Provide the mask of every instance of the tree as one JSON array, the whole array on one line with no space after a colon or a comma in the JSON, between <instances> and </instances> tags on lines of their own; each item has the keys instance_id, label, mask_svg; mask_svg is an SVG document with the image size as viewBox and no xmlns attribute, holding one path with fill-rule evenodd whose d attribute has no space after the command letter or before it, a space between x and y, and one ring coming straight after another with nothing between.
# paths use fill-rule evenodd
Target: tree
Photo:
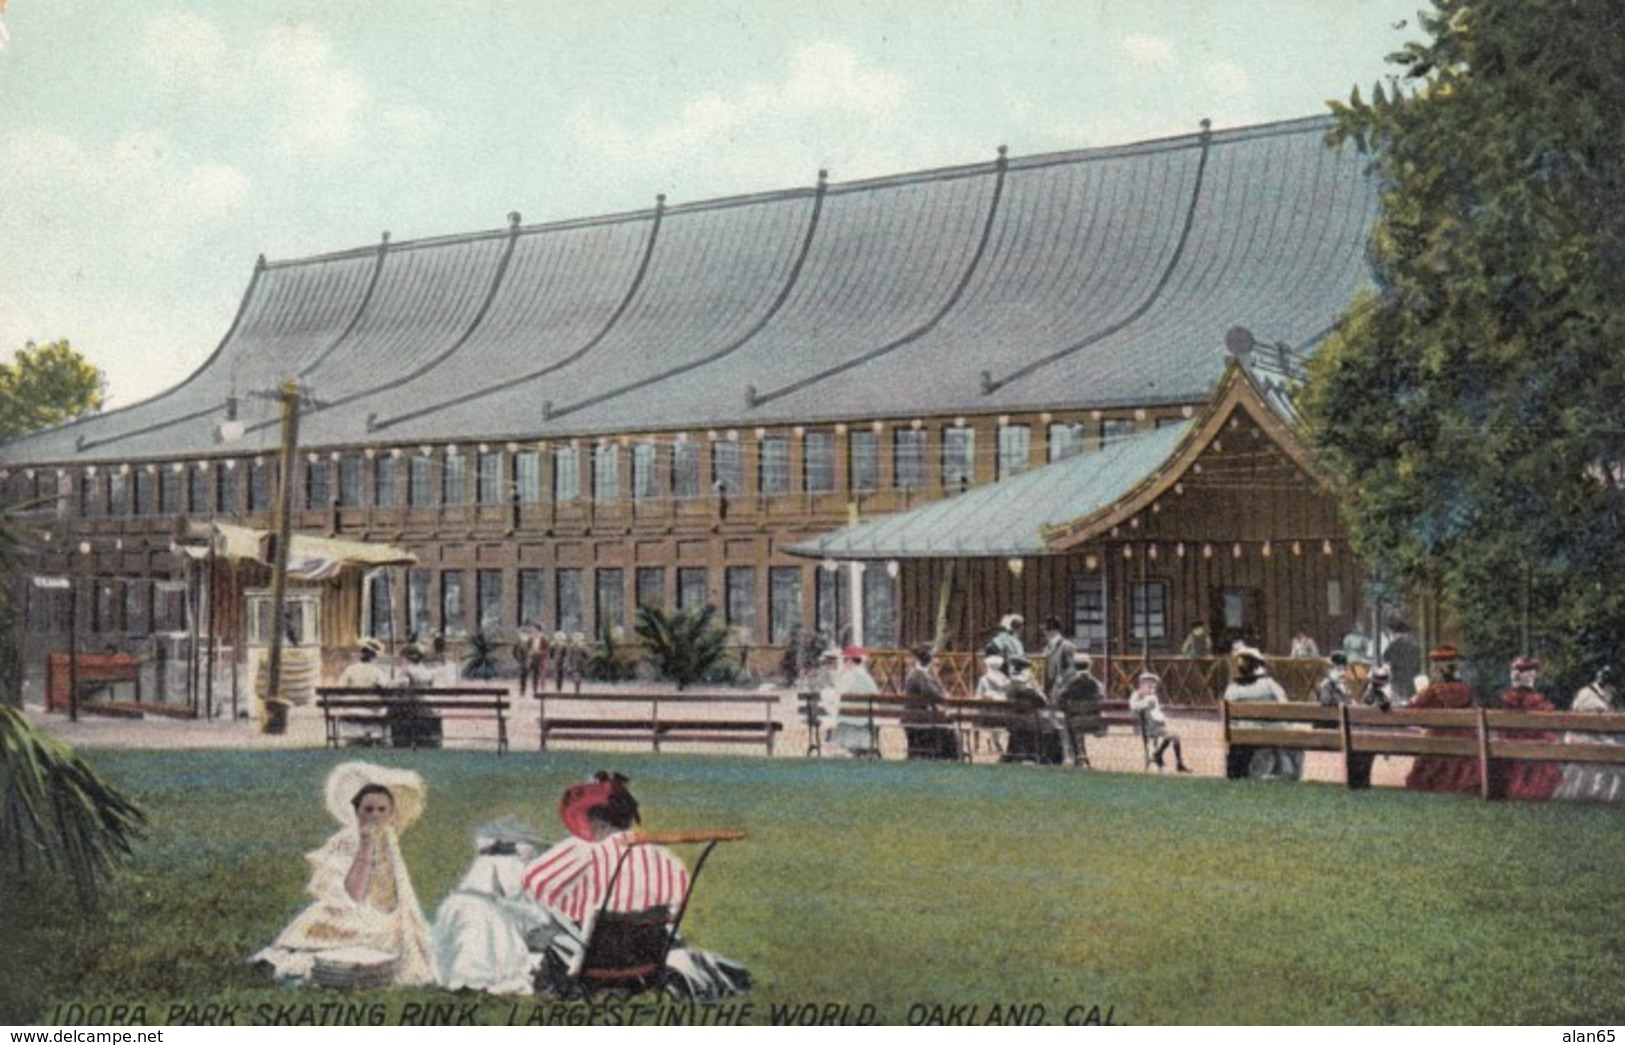
<instances>
[{"instance_id":1,"label":"tree","mask_svg":"<svg viewBox=\"0 0 1625 1045\"><path fill-rule=\"evenodd\" d=\"M12 364L0 363L0 441L100 410L105 398L105 378L101 371L89 363L63 339L38 348L32 342L16 352Z\"/></svg>"},{"instance_id":2,"label":"tree","mask_svg":"<svg viewBox=\"0 0 1625 1045\"><path fill-rule=\"evenodd\" d=\"M636 630L661 675L676 682L679 690L700 679L724 660L727 652L728 630L715 621L716 608L712 605L669 612L650 603L638 607Z\"/></svg>"},{"instance_id":3,"label":"tree","mask_svg":"<svg viewBox=\"0 0 1625 1045\"><path fill-rule=\"evenodd\" d=\"M81 900L88 904L110 871L114 857L129 853L131 843L144 826L144 814L132 801L106 782L78 755L29 721L17 707L0 703L0 851L22 877L44 872L68 876L79 890ZM0 637L8 645L20 624L14 598L27 567L28 548L17 513L0 509L0 623L7 629Z\"/></svg>"},{"instance_id":4,"label":"tree","mask_svg":"<svg viewBox=\"0 0 1625 1045\"><path fill-rule=\"evenodd\" d=\"M1528 646L1571 681L1601 662L1625 663L1625 551L1625 135L1625 63L1618 60L1625 12L1614 0L1436 0L1419 21L1429 37L1389 57L1403 72L1388 89L1334 104L1330 146L1352 145L1368 154L1385 192L1369 245L1377 291L1353 304L1327 346L1313 359L1302 405L1313 436L1343 481L1345 517L1357 549L1384 577L1433 591L1456 617L1479 663L1501 665Z\"/></svg>"}]
</instances>

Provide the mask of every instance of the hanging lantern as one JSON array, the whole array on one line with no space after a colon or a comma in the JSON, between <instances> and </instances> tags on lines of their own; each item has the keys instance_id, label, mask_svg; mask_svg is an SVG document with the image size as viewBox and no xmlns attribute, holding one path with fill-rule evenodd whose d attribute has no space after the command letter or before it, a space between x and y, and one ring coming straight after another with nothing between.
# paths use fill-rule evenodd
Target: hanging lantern
<instances>
[{"instance_id":1,"label":"hanging lantern","mask_svg":"<svg viewBox=\"0 0 1625 1045\"><path fill-rule=\"evenodd\" d=\"M1158 557L1158 550L1157 545L1153 544L1149 546L1147 553L1149 559L1155 561Z\"/></svg>"},{"instance_id":2,"label":"hanging lantern","mask_svg":"<svg viewBox=\"0 0 1625 1045\"><path fill-rule=\"evenodd\" d=\"M1202 550L1202 555L1204 559L1211 559L1213 554L1213 549L1211 544L1204 544Z\"/></svg>"},{"instance_id":3,"label":"hanging lantern","mask_svg":"<svg viewBox=\"0 0 1625 1045\"><path fill-rule=\"evenodd\" d=\"M1232 553L1234 559L1240 559L1242 555L1242 545L1238 542L1233 545Z\"/></svg>"},{"instance_id":4,"label":"hanging lantern","mask_svg":"<svg viewBox=\"0 0 1625 1045\"><path fill-rule=\"evenodd\" d=\"M1086 569L1090 571L1096 570L1099 564L1097 556L1092 553L1086 555L1084 560Z\"/></svg>"},{"instance_id":5,"label":"hanging lantern","mask_svg":"<svg viewBox=\"0 0 1625 1045\"><path fill-rule=\"evenodd\" d=\"M1299 556L1302 552L1301 542L1294 540L1291 547L1293 556Z\"/></svg>"},{"instance_id":6,"label":"hanging lantern","mask_svg":"<svg viewBox=\"0 0 1625 1045\"><path fill-rule=\"evenodd\" d=\"M1186 554L1186 548L1184 543L1181 542L1176 545L1176 555L1183 560Z\"/></svg>"},{"instance_id":7,"label":"hanging lantern","mask_svg":"<svg viewBox=\"0 0 1625 1045\"><path fill-rule=\"evenodd\" d=\"M1323 540L1322 550L1323 554L1329 556L1333 554L1332 545L1329 539Z\"/></svg>"},{"instance_id":8,"label":"hanging lantern","mask_svg":"<svg viewBox=\"0 0 1625 1045\"><path fill-rule=\"evenodd\" d=\"M1272 544L1267 540L1262 546L1261 553L1264 558L1269 558L1272 553Z\"/></svg>"}]
</instances>

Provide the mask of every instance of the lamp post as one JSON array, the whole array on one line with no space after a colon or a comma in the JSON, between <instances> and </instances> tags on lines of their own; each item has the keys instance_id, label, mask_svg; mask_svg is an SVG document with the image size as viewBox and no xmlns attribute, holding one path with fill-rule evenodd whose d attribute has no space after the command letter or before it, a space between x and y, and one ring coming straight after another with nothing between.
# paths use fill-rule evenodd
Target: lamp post
<instances>
[{"instance_id":1,"label":"lamp post","mask_svg":"<svg viewBox=\"0 0 1625 1045\"><path fill-rule=\"evenodd\" d=\"M281 441L279 451L279 481L272 561L272 630L269 652L267 702L280 699L281 664L285 626L286 580L291 539L291 513L299 415L298 387L289 379L284 381L279 393L281 428Z\"/></svg>"},{"instance_id":2,"label":"lamp post","mask_svg":"<svg viewBox=\"0 0 1625 1045\"><path fill-rule=\"evenodd\" d=\"M75 563L70 570L69 603L68 669L68 698L70 722L78 722L78 617L77 606L82 586L78 583L80 571ZM87 542L81 541L77 547L81 561L87 564L93 547Z\"/></svg>"}]
</instances>

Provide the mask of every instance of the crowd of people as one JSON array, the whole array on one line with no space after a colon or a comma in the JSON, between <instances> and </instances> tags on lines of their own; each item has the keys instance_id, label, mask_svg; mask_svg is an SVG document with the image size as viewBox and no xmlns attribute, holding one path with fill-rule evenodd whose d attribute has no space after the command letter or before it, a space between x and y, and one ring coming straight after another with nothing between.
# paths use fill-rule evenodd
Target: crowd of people
<instances>
[{"instance_id":1,"label":"crowd of people","mask_svg":"<svg viewBox=\"0 0 1625 1045\"><path fill-rule=\"evenodd\" d=\"M282 982L337 986L438 986L503 994L569 995L596 919L608 914L648 913L673 935L692 884L686 865L671 849L639 836L640 808L623 774L603 772L565 789L557 807L565 835L550 846L513 815L474 830L475 856L466 874L441 904L432 924L425 918L401 852L398 836L424 815L426 788L416 772L355 761L334 768L324 786L325 805L340 828L308 858L312 868L308 889L313 899L271 943L252 957ZM712 1001L744 993L751 987L748 972L735 962L693 947L674 935L667 959L668 991L680 999Z\"/></svg>"}]
</instances>

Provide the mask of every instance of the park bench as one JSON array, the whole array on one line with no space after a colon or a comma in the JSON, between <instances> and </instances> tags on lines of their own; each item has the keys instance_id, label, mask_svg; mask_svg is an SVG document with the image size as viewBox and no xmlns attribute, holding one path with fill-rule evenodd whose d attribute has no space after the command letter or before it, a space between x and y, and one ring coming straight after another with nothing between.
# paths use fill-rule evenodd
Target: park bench
<instances>
[{"instance_id":1,"label":"park bench","mask_svg":"<svg viewBox=\"0 0 1625 1045\"><path fill-rule=\"evenodd\" d=\"M1484 766L1497 760L1566 763L1625 763L1625 743L1570 742L1561 738L1566 733L1625 738L1625 713L1528 712L1480 708L1458 709L1396 709L1388 711L1362 706L1325 707L1303 703L1248 703L1235 705L1220 701L1224 741L1227 747L1271 747L1337 753L1343 764L1344 778L1350 787L1365 786L1357 773L1350 774L1350 763L1356 755L1448 756L1470 758L1478 761L1481 797L1490 798L1490 777ZM1533 739L1530 734L1558 734L1558 739Z\"/></svg>"},{"instance_id":2,"label":"park bench","mask_svg":"<svg viewBox=\"0 0 1625 1045\"><path fill-rule=\"evenodd\" d=\"M495 720L497 727L497 750L500 755L508 749L507 715L509 704L505 687L453 686L409 690L396 687L332 687L317 687L317 704L323 711L327 746L336 748L342 745L375 742L375 737L388 733L397 746L428 746L423 731L403 729L403 720L419 715L441 719L468 719Z\"/></svg>"},{"instance_id":3,"label":"park bench","mask_svg":"<svg viewBox=\"0 0 1625 1045\"><path fill-rule=\"evenodd\" d=\"M668 743L760 743L770 756L782 724L775 720L776 695L695 693L621 692L575 694L539 693L539 747L545 751L554 740L648 742L657 754ZM759 709L759 716L743 714L750 709Z\"/></svg>"},{"instance_id":4,"label":"park bench","mask_svg":"<svg viewBox=\"0 0 1625 1045\"><path fill-rule=\"evenodd\" d=\"M1049 730L1057 725L1053 709L1047 706L1034 708L999 700L950 697L939 702L937 715L926 715L902 695L845 693L840 696L837 715L860 722L869 730L870 744L862 754L879 757L881 726L950 730L957 736L962 760L970 761L975 753L974 738L977 733L998 730L1020 729ZM1065 724L1080 765L1087 765L1086 737L1105 736L1112 727L1135 730L1137 719L1124 701L1107 701L1092 709L1067 711ZM799 695L810 732L808 754L822 753L816 726L817 694L807 693Z\"/></svg>"}]
</instances>

